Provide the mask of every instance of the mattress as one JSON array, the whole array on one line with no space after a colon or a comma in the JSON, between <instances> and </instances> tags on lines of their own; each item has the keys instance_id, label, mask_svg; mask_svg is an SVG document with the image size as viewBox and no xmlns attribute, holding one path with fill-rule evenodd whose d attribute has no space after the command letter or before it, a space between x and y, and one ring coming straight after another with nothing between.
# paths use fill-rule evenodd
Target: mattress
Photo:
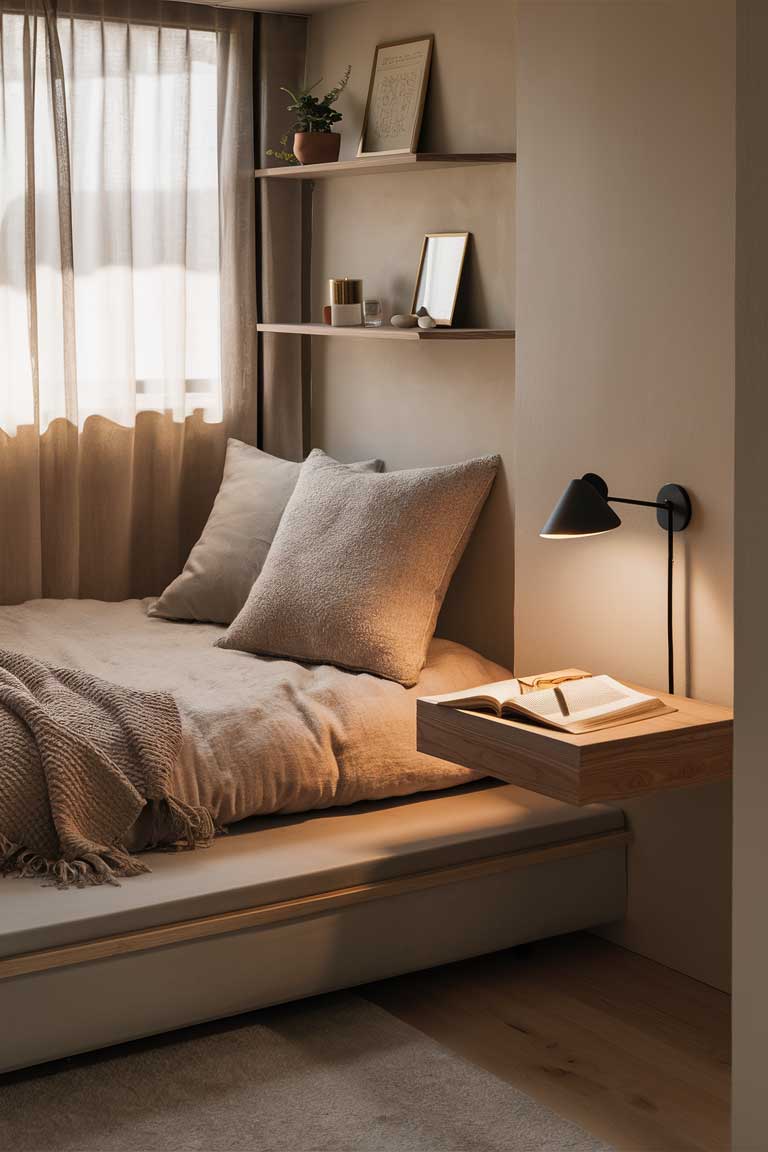
<instances>
[{"instance_id":1,"label":"mattress","mask_svg":"<svg viewBox=\"0 0 768 1152\"><path fill-rule=\"evenodd\" d=\"M415 743L415 698L469 687L508 676L506 670L466 648L447 640L433 640L419 684L409 689L364 673L352 673L325 665L307 666L212 647L224 629L215 625L176 623L146 616L147 601L39 600L0 609L0 647L21 651L61 666L76 667L126 687L172 692L180 711L183 738L172 791L187 803L207 806L222 827L255 815L302 812L457 786L478 778L473 771L417 753ZM148 843L141 816L131 832L129 846L138 850Z\"/></svg>"}]
</instances>

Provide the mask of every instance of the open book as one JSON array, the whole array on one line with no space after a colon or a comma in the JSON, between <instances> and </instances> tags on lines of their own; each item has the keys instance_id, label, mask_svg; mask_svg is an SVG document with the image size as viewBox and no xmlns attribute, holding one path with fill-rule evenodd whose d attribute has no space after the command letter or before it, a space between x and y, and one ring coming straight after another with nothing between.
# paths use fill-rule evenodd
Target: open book
<instances>
[{"instance_id":1,"label":"open book","mask_svg":"<svg viewBox=\"0 0 768 1152\"><path fill-rule=\"evenodd\" d=\"M510 679L459 692L427 697L428 702L450 707L472 710L489 710L499 717L530 721L564 732L578 734L676 711L656 697L638 692L605 675L593 675L578 669L567 669L541 676Z\"/></svg>"}]
</instances>

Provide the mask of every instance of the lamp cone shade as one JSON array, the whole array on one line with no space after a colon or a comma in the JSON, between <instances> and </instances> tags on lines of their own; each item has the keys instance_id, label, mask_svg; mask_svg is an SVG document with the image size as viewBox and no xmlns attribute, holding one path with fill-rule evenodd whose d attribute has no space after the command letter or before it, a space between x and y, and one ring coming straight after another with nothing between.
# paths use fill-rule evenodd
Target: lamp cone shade
<instances>
[{"instance_id":1,"label":"lamp cone shade","mask_svg":"<svg viewBox=\"0 0 768 1152\"><path fill-rule=\"evenodd\" d=\"M593 484L583 479L573 479L564 492L540 534L544 538L565 538L598 534L620 527L621 520L609 505L607 501Z\"/></svg>"}]
</instances>

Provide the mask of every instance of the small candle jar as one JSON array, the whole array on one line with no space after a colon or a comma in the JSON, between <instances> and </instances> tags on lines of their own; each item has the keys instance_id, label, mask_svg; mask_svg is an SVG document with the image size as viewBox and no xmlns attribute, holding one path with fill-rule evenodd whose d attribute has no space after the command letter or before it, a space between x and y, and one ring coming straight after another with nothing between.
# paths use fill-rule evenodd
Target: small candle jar
<instances>
[{"instance_id":1,"label":"small candle jar","mask_svg":"<svg viewBox=\"0 0 768 1152\"><path fill-rule=\"evenodd\" d=\"M329 285L331 309L331 326L359 326L363 324L362 305L363 281L358 279L343 278L330 280Z\"/></svg>"}]
</instances>

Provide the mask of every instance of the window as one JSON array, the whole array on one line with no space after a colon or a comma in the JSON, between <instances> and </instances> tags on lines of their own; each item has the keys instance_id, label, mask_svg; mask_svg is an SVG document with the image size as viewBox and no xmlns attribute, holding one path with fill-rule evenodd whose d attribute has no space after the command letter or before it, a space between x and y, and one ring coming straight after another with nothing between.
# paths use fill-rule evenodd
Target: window
<instances>
[{"instance_id":1,"label":"window","mask_svg":"<svg viewBox=\"0 0 768 1152\"><path fill-rule=\"evenodd\" d=\"M0 84L0 341L4 370L0 375L0 424L7 433L39 419L41 430L60 415L82 423L94 413L130 425L139 410L171 411L177 421L199 408L211 422L222 418L220 325L218 35L216 31L64 16L57 19L63 85L52 75L43 20L6 12L2 16L3 63ZM63 87L66 132L55 110Z\"/></svg>"}]
</instances>

